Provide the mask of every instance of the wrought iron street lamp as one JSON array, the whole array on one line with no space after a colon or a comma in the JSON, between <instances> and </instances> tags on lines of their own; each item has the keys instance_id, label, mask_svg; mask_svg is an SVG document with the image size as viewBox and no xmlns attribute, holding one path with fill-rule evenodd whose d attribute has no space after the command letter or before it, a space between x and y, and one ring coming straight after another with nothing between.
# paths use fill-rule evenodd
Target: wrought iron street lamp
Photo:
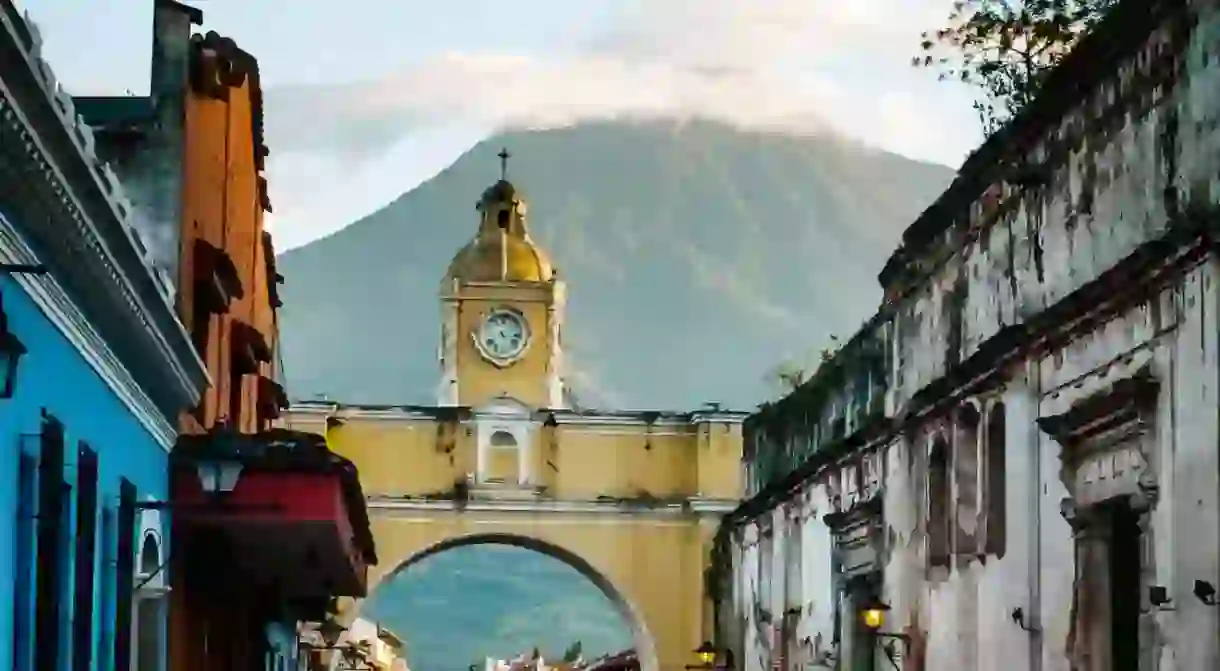
<instances>
[{"instance_id":1,"label":"wrought iron street lamp","mask_svg":"<svg viewBox=\"0 0 1220 671\"><path fill-rule=\"evenodd\" d=\"M731 667L728 665L718 665L715 663L720 650L710 641L705 640L700 646L693 651L699 661L699 664L687 665L684 668L689 671L710 671L721 668L726 669Z\"/></svg>"},{"instance_id":2,"label":"wrought iron street lamp","mask_svg":"<svg viewBox=\"0 0 1220 671\"><path fill-rule=\"evenodd\" d=\"M14 334L9 331L6 318L0 306L0 397L5 399L12 398L15 392L19 364L21 357L27 353L27 349Z\"/></svg>"},{"instance_id":3,"label":"wrought iron street lamp","mask_svg":"<svg viewBox=\"0 0 1220 671\"><path fill-rule=\"evenodd\" d=\"M219 448L216 452L203 456L196 461L195 466L204 495L211 497L219 497L232 492L235 488L243 470L243 463L238 455L237 441L241 439L240 434L232 427L226 424L217 429L215 435L216 444Z\"/></svg>"},{"instance_id":4,"label":"wrought iron street lamp","mask_svg":"<svg viewBox=\"0 0 1220 671\"><path fill-rule=\"evenodd\" d=\"M883 640L897 640L903 643L904 654L909 653L910 637L905 634L883 632L879 629L884 625L887 614L892 610L889 605L874 597L862 604L860 608L860 614L863 625L879 642ZM888 659L895 669L899 669L898 664L895 660L892 645L886 642L882 647Z\"/></svg>"}]
</instances>

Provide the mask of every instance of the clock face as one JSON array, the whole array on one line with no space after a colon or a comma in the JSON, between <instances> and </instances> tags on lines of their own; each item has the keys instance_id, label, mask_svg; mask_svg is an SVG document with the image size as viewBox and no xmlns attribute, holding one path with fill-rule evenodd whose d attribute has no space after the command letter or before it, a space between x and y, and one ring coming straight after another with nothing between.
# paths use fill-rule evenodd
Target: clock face
<instances>
[{"instance_id":1,"label":"clock face","mask_svg":"<svg viewBox=\"0 0 1220 671\"><path fill-rule=\"evenodd\" d=\"M501 309L489 313L474 334L476 347L488 358L497 363L505 363L517 359L527 347L529 338L528 326L524 318L516 311Z\"/></svg>"}]
</instances>

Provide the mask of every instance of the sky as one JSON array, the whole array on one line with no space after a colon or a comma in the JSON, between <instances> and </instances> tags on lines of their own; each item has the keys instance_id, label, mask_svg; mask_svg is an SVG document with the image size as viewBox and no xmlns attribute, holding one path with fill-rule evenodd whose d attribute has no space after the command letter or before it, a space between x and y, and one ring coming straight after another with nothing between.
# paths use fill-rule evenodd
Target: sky
<instances>
[{"instance_id":1,"label":"sky","mask_svg":"<svg viewBox=\"0 0 1220 671\"><path fill-rule=\"evenodd\" d=\"M193 0L204 13L203 29L225 34L259 59L270 157L268 175L275 212L269 223L281 250L295 247L333 232L374 211L440 171L477 142L503 127L554 127L588 119L704 116L752 129L840 133L906 156L956 166L981 139L968 91L908 65L923 31L940 25L951 7L947 0L346 0ZM45 56L63 85L75 95L147 94L153 0L17 0L41 28Z\"/></svg>"}]
</instances>

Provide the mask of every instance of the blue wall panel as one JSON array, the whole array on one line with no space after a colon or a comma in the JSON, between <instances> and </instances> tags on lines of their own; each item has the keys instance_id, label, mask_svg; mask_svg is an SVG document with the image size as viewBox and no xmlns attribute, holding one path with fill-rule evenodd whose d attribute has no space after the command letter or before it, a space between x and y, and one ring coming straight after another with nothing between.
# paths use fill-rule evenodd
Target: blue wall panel
<instances>
[{"instance_id":1,"label":"blue wall panel","mask_svg":"<svg viewBox=\"0 0 1220 671\"><path fill-rule=\"evenodd\" d=\"M65 426L67 461L64 475L69 484L75 486L78 441L86 441L99 456L99 518L117 507L120 478L131 480L143 498L166 500L168 455L67 339L13 279L0 275L0 290L11 330L30 351L22 358L14 398L0 400L0 669L19 669L14 660L13 616L18 520L18 449L36 456L43 409ZM107 619L113 616L113 602L106 603L104 586L114 581L113 567L103 560L114 555L113 547L102 547L103 542L114 545L113 533L98 532L94 635L113 629ZM93 668L108 669L107 659L99 658L96 644ZM65 604L70 604L71 572L65 574ZM72 639L65 619L63 660ZM69 540L65 548L70 556L75 535L68 526ZM76 510L69 505L66 520L72 525ZM162 545L163 557L169 546ZM125 595L112 595L112 601ZM169 538L164 529L160 537ZM34 282L48 280L35 277Z\"/></svg>"}]
</instances>

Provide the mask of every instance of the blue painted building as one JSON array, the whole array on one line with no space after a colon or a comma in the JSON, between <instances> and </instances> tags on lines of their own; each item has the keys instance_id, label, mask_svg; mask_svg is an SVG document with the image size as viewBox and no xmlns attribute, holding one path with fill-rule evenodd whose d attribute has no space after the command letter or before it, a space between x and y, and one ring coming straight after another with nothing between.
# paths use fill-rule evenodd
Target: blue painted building
<instances>
[{"instance_id":1,"label":"blue painted building","mask_svg":"<svg viewBox=\"0 0 1220 671\"><path fill-rule=\"evenodd\" d=\"M208 376L175 312L173 285L133 226L133 207L111 169L96 157L92 136L40 57L38 30L17 14L11 0L0 0L0 265L0 362L19 354L14 377L0 365L0 669L48 671L106 669L159 671L165 667L166 598L164 566L168 558L169 453L175 442L180 413L195 408Z\"/></svg>"}]
</instances>

